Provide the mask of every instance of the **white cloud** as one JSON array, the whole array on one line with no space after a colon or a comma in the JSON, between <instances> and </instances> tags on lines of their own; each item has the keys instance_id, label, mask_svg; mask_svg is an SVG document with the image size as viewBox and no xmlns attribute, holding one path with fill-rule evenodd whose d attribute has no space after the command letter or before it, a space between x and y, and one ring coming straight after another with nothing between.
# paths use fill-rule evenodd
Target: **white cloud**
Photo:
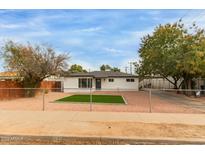
<instances>
[{"instance_id":1,"label":"white cloud","mask_svg":"<svg viewBox=\"0 0 205 154\"><path fill-rule=\"evenodd\" d=\"M89 27L91 28L86 28L77 30L75 31L82 32L98 32L102 30L102 27Z\"/></svg>"},{"instance_id":2,"label":"white cloud","mask_svg":"<svg viewBox=\"0 0 205 154\"><path fill-rule=\"evenodd\" d=\"M112 48L104 48L105 51L112 54L120 54L124 52L123 50L120 50Z\"/></svg>"},{"instance_id":3,"label":"white cloud","mask_svg":"<svg viewBox=\"0 0 205 154\"><path fill-rule=\"evenodd\" d=\"M151 34L153 32L154 28L155 27L150 27L150 28L142 30L140 30L132 31L131 34L132 35L136 36L141 38L142 37L148 34Z\"/></svg>"},{"instance_id":4,"label":"white cloud","mask_svg":"<svg viewBox=\"0 0 205 154\"><path fill-rule=\"evenodd\" d=\"M50 32L46 30L41 30L39 31L32 31L24 33L23 36L28 37L36 37L47 36L51 35L51 32Z\"/></svg>"},{"instance_id":5,"label":"white cloud","mask_svg":"<svg viewBox=\"0 0 205 154\"><path fill-rule=\"evenodd\" d=\"M82 40L78 38L69 38L62 41L62 42L67 45L75 45L73 46L78 45L82 45L83 44L83 40Z\"/></svg>"},{"instance_id":6,"label":"white cloud","mask_svg":"<svg viewBox=\"0 0 205 154\"><path fill-rule=\"evenodd\" d=\"M22 36L21 37L19 36L11 36L7 35L3 35L1 36L0 37L0 43L4 43L3 44L7 41L12 40L15 42L21 43L24 42L24 43L28 41L29 40L25 40L27 39Z\"/></svg>"},{"instance_id":7,"label":"white cloud","mask_svg":"<svg viewBox=\"0 0 205 154\"><path fill-rule=\"evenodd\" d=\"M6 24L0 23L0 29L11 29L22 28L25 27L21 24Z\"/></svg>"},{"instance_id":8,"label":"white cloud","mask_svg":"<svg viewBox=\"0 0 205 154\"><path fill-rule=\"evenodd\" d=\"M115 40L111 43L113 43L113 45L120 47L118 46L123 47L136 47L137 50L137 47L139 44L142 37L148 34L152 34L152 33L154 29L154 27L149 27L151 28L148 28L144 30L141 30L127 31L122 32L124 33L124 37L122 37L119 39Z\"/></svg>"}]
</instances>

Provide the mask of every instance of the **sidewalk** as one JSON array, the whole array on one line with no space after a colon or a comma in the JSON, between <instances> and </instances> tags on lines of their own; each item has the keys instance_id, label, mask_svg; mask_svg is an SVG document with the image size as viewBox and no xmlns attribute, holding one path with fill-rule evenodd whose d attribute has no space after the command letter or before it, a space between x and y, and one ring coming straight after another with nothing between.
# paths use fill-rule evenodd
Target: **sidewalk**
<instances>
[{"instance_id":1,"label":"sidewalk","mask_svg":"<svg viewBox=\"0 0 205 154\"><path fill-rule=\"evenodd\" d=\"M29 123L36 122L44 121L47 122L59 122L59 121L64 123L69 121L82 122L87 122L85 121L94 122L133 122L154 123L180 124L199 125L205 125L205 114L187 114L175 113L177 114L171 113L136 113L114 112L97 112L65 111L12 111L7 111L3 110L5 111L0 111L0 125L4 122L8 123L19 122L31 122Z\"/></svg>"},{"instance_id":2,"label":"sidewalk","mask_svg":"<svg viewBox=\"0 0 205 154\"><path fill-rule=\"evenodd\" d=\"M205 114L181 114L145 113L126 113L96 112L77 112L55 111L44 111L46 112L38 111L0 111L0 135L15 135L38 136L53 136L70 137L68 136L77 137L105 137L139 139L139 138L154 139L164 139L185 140L187 141L192 140L197 141L195 140L205 141Z\"/></svg>"}]
</instances>

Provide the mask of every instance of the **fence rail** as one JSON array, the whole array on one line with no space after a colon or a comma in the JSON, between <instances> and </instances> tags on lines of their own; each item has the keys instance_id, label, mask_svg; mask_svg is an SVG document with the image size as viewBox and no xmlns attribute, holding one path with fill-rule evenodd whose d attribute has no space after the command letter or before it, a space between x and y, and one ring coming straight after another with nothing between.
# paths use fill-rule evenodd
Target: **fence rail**
<instances>
[{"instance_id":1,"label":"fence rail","mask_svg":"<svg viewBox=\"0 0 205 154\"><path fill-rule=\"evenodd\" d=\"M55 110L78 111L98 111L121 112L142 112L151 113L155 112L172 113L205 113L205 89L155 89L145 88L138 91L134 89L122 89L118 88L114 89L106 89L84 88L67 88L50 88L49 89L43 88L0 88L0 110L40 110L44 111L49 110Z\"/></svg>"}]
</instances>

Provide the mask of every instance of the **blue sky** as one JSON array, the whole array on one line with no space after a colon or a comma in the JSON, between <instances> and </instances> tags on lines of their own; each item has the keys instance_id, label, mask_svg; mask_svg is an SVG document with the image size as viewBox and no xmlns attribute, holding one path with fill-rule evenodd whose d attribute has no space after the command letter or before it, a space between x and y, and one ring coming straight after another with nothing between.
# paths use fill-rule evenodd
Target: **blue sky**
<instances>
[{"instance_id":1,"label":"blue sky","mask_svg":"<svg viewBox=\"0 0 205 154\"><path fill-rule=\"evenodd\" d=\"M28 42L35 43L46 43L51 45L59 52L67 52L70 54L71 58L69 62L70 65L75 63L83 65L86 69L95 70L99 69L99 66L103 64L107 64L121 68L123 72L129 61L136 61L139 59L137 51L138 51L140 40L143 36L152 32L155 26L169 22L175 22L181 17L183 17L185 24L190 25L194 20L200 27L204 25L205 10L0 10L0 39L1 43L10 39L22 43ZM1 65L1 70L3 69L3 65Z\"/></svg>"}]
</instances>

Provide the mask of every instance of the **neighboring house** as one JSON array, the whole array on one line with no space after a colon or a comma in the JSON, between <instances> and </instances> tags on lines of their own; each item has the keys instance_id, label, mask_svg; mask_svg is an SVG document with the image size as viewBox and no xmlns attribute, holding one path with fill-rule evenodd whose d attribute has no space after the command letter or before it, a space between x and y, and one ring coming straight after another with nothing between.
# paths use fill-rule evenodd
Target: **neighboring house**
<instances>
[{"instance_id":1,"label":"neighboring house","mask_svg":"<svg viewBox=\"0 0 205 154\"><path fill-rule=\"evenodd\" d=\"M162 77L158 76L148 76L150 77L145 77L145 78L139 81L139 89L147 88L158 89L173 89L174 87L174 85L169 82L169 81ZM195 79L192 80L195 82L194 88L195 87L194 89L205 89L205 79L203 78L197 78ZM178 86L180 85L183 80L184 79L180 79L178 82ZM169 77L169 80L173 82L174 82L173 78Z\"/></svg>"},{"instance_id":2,"label":"neighboring house","mask_svg":"<svg viewBox=\"0 0 205 154\"><path fill-rule=\"evenodd\" d=\"M64 90L65 92L68 91L88 89L90 88L98 90L133 90L138 91L138 77L135 75L120 72L104 71L92 71L94 72L82 73L73 73L69 75L63 79Z\"/></svg>"},{"instance_id":3,"label":"neighboring house","mask_svg":"<svg viewBox=\"0 0 205 154\"><path fill-rule=\"evenodd\" d=\"M0 72L0 88L23 88L22 85L19 84L19 82L17 82L17 79L21 79L20 78L17 73L18 72L12 72L6 71L8 72ZM55 76L51 76L51 77L44 79L41 83L39 88L52 89L54 91L62 91L63 83L62 77Z\"/></svg>"},{"instance_id":4,"label":"neighboring house","mask_svg":"<svg viewBox=\"0 0 205 154\"><path fill-rule=\"evenodd\" d=\"M145 79L140 80L139 85L140 90L141 88L145 88L160 89L173 89L174 87L175 86L166 79L162 77L158 76L148 76L144 78ZM173 82L174 82L173 78L169 77L169 80ZM178 83L178 85L180 84L182 80L180 79Z\"/></svg>"},{"instance_id":5,"label":"neighboring house","mask_svg":"<svg viewBox=\"0 0 205 154\"><path fill-rule=\"evenodd\" d=\"M12 72L6 71L8 72L0 72L0 81L4 81L13 80L17 79L18 77L16 72Z\"/></svg>"}]
</instances>

